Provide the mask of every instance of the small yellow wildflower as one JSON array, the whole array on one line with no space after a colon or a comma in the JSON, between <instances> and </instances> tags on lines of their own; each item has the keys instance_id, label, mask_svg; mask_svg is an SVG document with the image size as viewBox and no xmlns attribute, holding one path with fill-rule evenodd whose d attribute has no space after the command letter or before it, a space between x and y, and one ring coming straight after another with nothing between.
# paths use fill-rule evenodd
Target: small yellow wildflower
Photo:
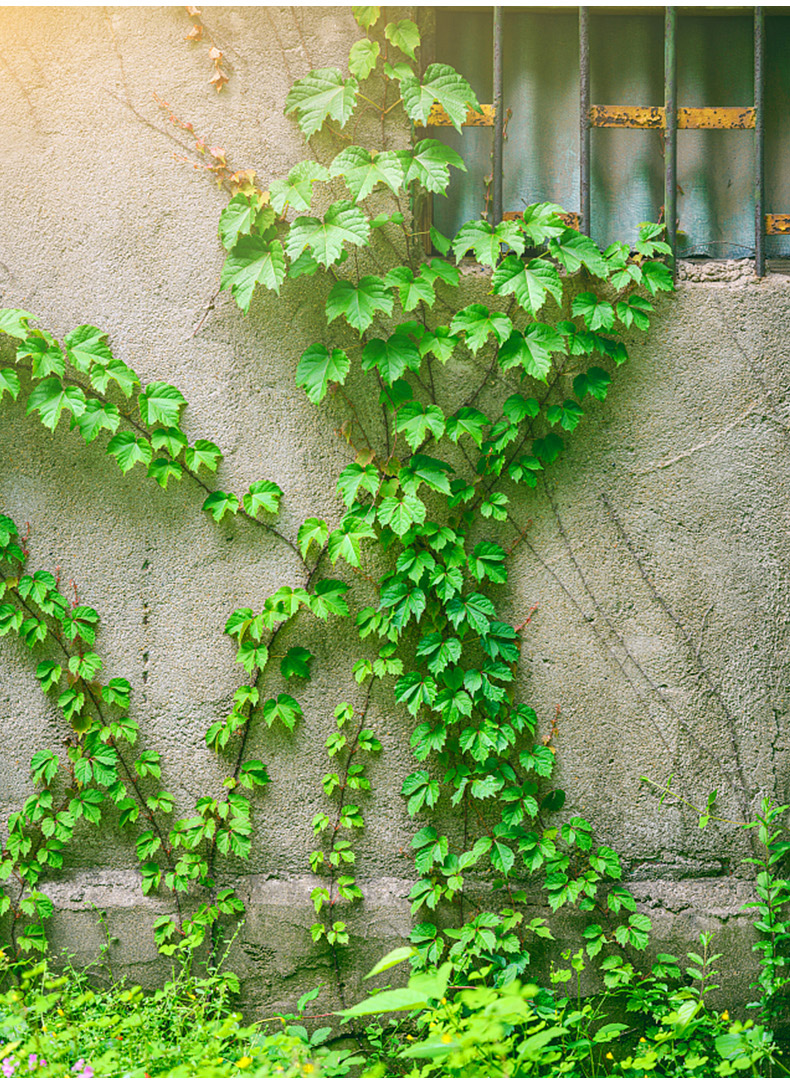
<instances>
[{"instance_id":1,"label":"small yellow wildflower","mask_svg":"<svg viewBox=\"0 0 790 1087\"><path fill-rule=\"evenodd\" d=\"M729 1012L725 1009L721 1016L722 1020L727 1021L730 1019Z\"/></svg>"},{"instance_id":2,"label":"small yellow wildflower","mask_svg":"<svg viewBox=\"0 0 790 1087\"><path fill-rule=\"evenodd\" d=\"M639 1040L640 1043L644 1043L646 1042L646 1038L644 1037L640 1037Z\"/></svg>"},{"instance_id":3,"label":"small yellow wildflower","mask_svg":"<svg viewBox=\"0 0 790 1087\"><path fill-rule=\"evenodd\" d=\"M442 1044L448 1045L452 1042L452 1038L448 1033L444 1033L441 1037Z\"/></svg>"},{"instance_id":4,"label":"small yellow wildflower","mask_svg":"<svg viewBox=\"0 0 790 1087\"><path fill-rule=\"evenodd\" d=\"M447 1004L447 1000L444 996L442 999L441 997L441 1003L442 1005L446 1005Z\"/></svg>"},{"instance_id":5,"label":"small yellow wildflower","mask_svg":"<svg viewBox=\"0 0 790 1087\"><path fill-rule=\"evenodd\" d=\"M614 1058L612 1053L608 1051L605 1055L606 1059L613 1060Z\"/></svg>"},{"instance_id":6,"label":"small yellow wildflower","mask_svg":"<svg viewBox=\"0 0 790 1087\"><path fill-rule=\"evenodd\" d=\"M252 1059L249 1055L245 1055L236 1062L236 1066L243 1069L249 1067L252 1063Z\"/></svg>"},{"instance_id":7,"label":"small yellow wildflower","mask_svg":"<svg viewBox=\"0 0 790 1087\"><path fill-rule=\"evenodd\" d=\"M414 1036L410 1035L412 1034L407 1034L406 1038L410 1041L414 1041Z\"/></svg>"},{"instance_id":8,"label":"small yellow wildflower","mask_svg":"<svg viewBox=\"0 0 790 1087\"><path fill-rule=\"evenodd\" d=\"M307 1063L302 1066L302 1071L307 1074L311 1074L314 1070L314 1065L311 1063Z\"/></svg>"}]
</instances>

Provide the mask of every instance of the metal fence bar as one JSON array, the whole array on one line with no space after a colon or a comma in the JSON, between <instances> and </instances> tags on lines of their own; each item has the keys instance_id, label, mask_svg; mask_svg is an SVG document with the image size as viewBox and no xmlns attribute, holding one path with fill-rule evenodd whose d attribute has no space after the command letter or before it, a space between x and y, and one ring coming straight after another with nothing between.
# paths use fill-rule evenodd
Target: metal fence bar
<instances>
[{"instance_id":1,"label":"metal fence bar","mask_svg":"<svg viewBox=\"0 0 790 1087\"><path fill-rule=\"evenodd\" d=\"M493 7L493 84L494 130L492 174L492 221L495 225L501 222L503 215L503 151L504 129L503 90L503 20L502 7Z\"/></svg>"},{"instance_id":2,"label":"metal fence bar","mask_svg":"<svg viewBox=\"0 0 790 1087\"><path fill-rule=\"evenodd\" d=\"M754 98L755 114L754 175L755 241L755 272L758 277L765 276L764 221L764 204L765 188L764 165L764 15L762 7L757 6L754 10Z\"/></svg>"},{"instance_id":3,"label":"metal fence bar","mask_svg":"<svg viewBox=\"0 0 790 1087\"><path fill-rule=\"evenodd\" d=\"M590 114L590 66L589 43L589 15L587 7L581 6L579 10L579 56L580 74L579 78L580 94L580 231L586 234L590 233Z\"/></svg>"},{"instance_id":4,"label":"metal fence bar","mask_svg":"<svg viewBox=\"0 0 790 1087\"><path fill-rule=\"evenodd\" d=\"M666 7L665 12L664 66L665 102L665 182L664 203L667 240L671 250L671 263L674 271L676 269L677 177L677 15L675 7Z\"/></svg>"}]
</instances>

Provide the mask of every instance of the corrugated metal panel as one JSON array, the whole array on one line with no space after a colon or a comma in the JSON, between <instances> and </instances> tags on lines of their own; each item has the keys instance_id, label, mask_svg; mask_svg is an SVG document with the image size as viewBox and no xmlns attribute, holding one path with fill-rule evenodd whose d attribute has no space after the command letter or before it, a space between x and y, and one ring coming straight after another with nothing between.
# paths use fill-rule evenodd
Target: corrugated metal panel
<instances>
[{"instance_id":1,"label":"corrugated metal panel","mask_svg":"<svg viewBox=\"0 0 790 1087\"><path fill-rule=\"evenodd\" d=\"M511 111L504 151L504 208L512 212L538 200L552 200L573 211L579 207L578 52L578 17L576 8L551 12L504 9L504 102ZM684 130L678 134L678 255L751 256L754 250L753 201L754 139L751 130ZM592 234L602 245L616 238L634 239L637 222L657 219L663 202L662 131L595 129L591 137ZM753 103L753 20L743 8L737 13L678 15L678 104L682 107L729 106L749 108ZM663 101L663 18L659 11L615 13L590 10L591 102L602 105L660 106ZM790 17L773 15L766 13L766 212L790 213ZM469 78L483 103L492 101L492 11L437 9L437 59L452 63ZM464 152L470 175L454 181L448 201L436 200L435 221L445 233L451 233L466 219L478 217L484 209L485 177L491 173L491 128L465 129L462 137L443 128L441 138ZM771 237L766 240L767 256L790 255L789 238Z\"/></svg>"}]
</instances>

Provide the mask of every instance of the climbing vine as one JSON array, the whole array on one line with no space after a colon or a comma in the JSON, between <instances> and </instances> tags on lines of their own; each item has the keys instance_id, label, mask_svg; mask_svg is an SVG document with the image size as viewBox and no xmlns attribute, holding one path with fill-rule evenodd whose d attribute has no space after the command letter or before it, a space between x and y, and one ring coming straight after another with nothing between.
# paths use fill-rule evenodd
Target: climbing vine
<instances>
[{"instance_id":1,"label":"climbing vine","mask_svg":"<svg viewBox=\"0 0 790 1087\"><path fill-rule=\"evenodd\" d=\"M248 170L219 220L219 237L227 253L220 280L245 314L259 289L279 294L289 280L305 278L324 301L327 334L315 343L295 346L295 381L319 412L330 397L341 404L351 459L336 483L345 512L335 523L310 516L291 541L274 524L283 492L273 481L257 480L240 496L213 487L222 451L209 439L188 437L180 425L186 397L167 382L147 383L115 355L104 332L85 324L58 340L24 310L0 310L0 331L17 342L15 363L0 370L0 402L20 396L22 374L33 383L26 408L53 432L61 419L116 461L121 473L144 470L152 485L190 487L214 521L244 517L275 545L297 554L304 575L300 585L282 587L263 601L240 601L224 627L248 680L236 687L230 714L209 726L205 742L228 769L218 796L199 798L191 815L175 812L173 794L159 788L162 768L156 751L139 751L128 680L99 680L104 665L94 648L99 618L93 608L66 597L51 572L27 573L25 539L10 518L0 518L0 634L15 634L39 660L35 674L71 726L66 756L44 749L31 759L35 792L11 821L0 870L18 888L0 901L13 918L12 939L20 950L45 948L44 921L53 908L37 887L46 869L57 869L80 820L97 823L111 806L121 826L136 823L143 892L170 892L174 907L156 923L156 939L166 955L201 945L223 916L243 912L241 900L218 876L217 855L249 856L252 796L270 780L262 760L245 758L254 728L297 730L304 710L278 680L309 680L316 661L303 645L278 654L276 643L298 614L345 619L365 648L352 669L357 692L339 705L326 744L327 768L315 782L327 800L313 821L314 847L304 863L315 873L313 938L337 959L362 892L355 875L356 850L381 743L370 724L370 708L391 698L415 720L409 743L415 762L400 791L414 826L413 940L423 961L435 963L445 954L502 982L525 971L531 939L548 936L544 920L524 917L527 881L540 876L552 910L570 903L591 914L584 941L591 957L610 943L644 948L650 925L622 885L619 859L578 815L561 820L566 795L553 785L555 720L542 725L522 697L517 665L531 612L510 623L501 619L509 560L527 535L519 504L552 466L591 407L605 399L614 373L628 358L621 332L648 328L655 294L673 289L660 225L642 224L634 249L619 242L604 250L563 221L560 207L542 202L501 223L472 220L449 239L414 214L426 194L441 197L464 160L423 130L437 104L458 130L478 101L466 80L447 64L419 65L420 32L410 19L386 23L378 7L352 9L364 36L351 47L347 75L335 68L316 69L294 84L285 103L313 154L262 190ZM459 927L441 933L430 915L442 902L458 905ZM363 118L380 120L377 146L356 143ZM198 890L204 902L190 918L181 901ZM387 569L380 577L367 573L373 552ZM490 913L491 890L505 907Z\"/></svg>"}]
</instances>

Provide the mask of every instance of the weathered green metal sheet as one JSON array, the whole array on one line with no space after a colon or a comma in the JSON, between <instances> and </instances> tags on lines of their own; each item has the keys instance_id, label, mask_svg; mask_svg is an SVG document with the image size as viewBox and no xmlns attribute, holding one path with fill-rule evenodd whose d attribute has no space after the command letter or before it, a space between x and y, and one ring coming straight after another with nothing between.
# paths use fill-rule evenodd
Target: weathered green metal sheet
<instances>
[{"instance_id":1,"label":"weathered green metal sheet","mask_svg":"<svg viewBox=\"0 0 790 1087\"><path fill-rule=\"evenodd\" d=\"M677 205L679 256L746 257L754 255L753 25L749 11L729 15L724 8L719 14L678 14L678 130ZM553 200L571 211L579 211L578 13L575 8L543 11L507 8L504 13L504 106L511 111L504 150L504 208L514 212L537 200ZM596 128L591 134L591 233L602 244L619 237L634 239L639 221L657 219L663 206L663 18L660 11L603 13L590 9L591 102L655 108L661 120L656 129ZM766 211L779 215L790 211L790 15L773 15L766 9ZM438 8L436 60L454 64L470 79L481 102L492 101L492 17L489 11ZM437 128L436 135L465 153L470 175L456 175L448 199L435 201L436 224L446 233L484 212L486 176L491 172L492 129L484 127L458 133ZM771 233L766 242L767 256L790 255L790 237Z\"/></svg>"}]
</instances>

